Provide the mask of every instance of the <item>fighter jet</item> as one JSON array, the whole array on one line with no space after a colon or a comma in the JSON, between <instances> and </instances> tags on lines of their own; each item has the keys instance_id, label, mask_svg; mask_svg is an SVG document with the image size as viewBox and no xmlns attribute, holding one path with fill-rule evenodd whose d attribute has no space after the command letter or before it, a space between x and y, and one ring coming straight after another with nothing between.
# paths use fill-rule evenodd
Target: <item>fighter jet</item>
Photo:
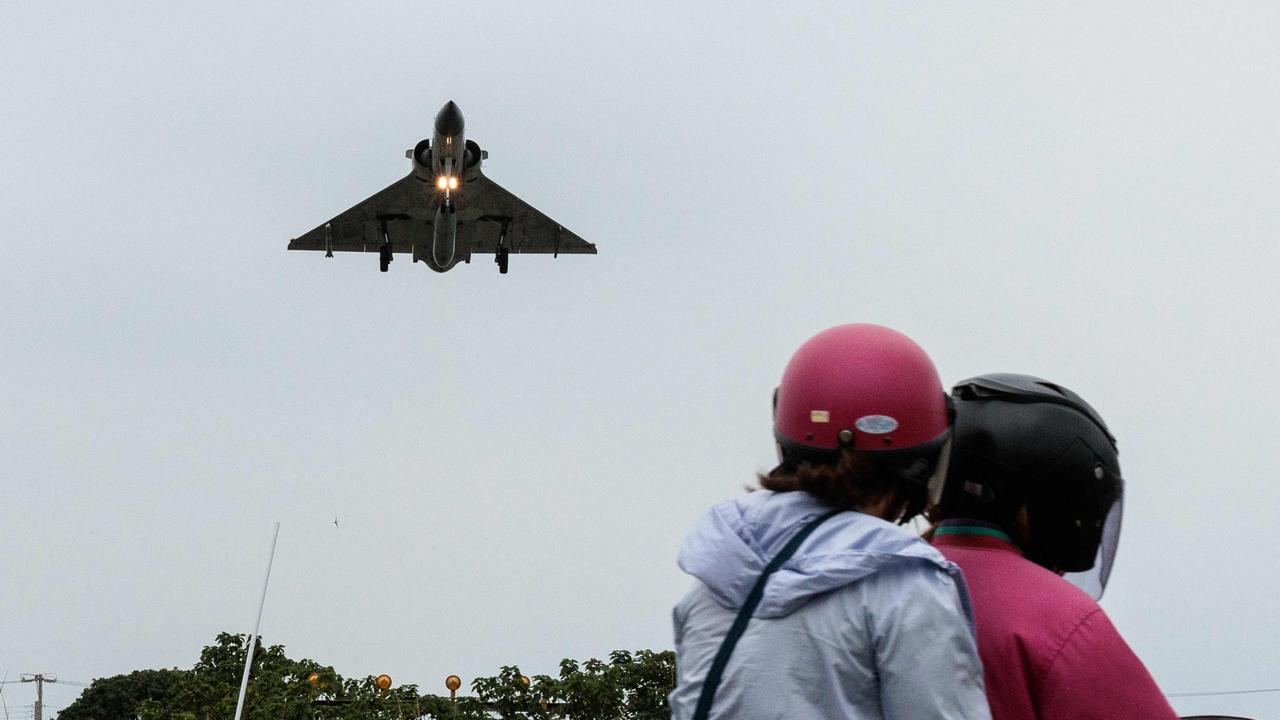
<instances>
[{"instance_id":1,"label":"fighter jet","mask_svg":"<svg viewBox=\"0 0 1280 720\"><path fill-rule=\"evenodd\" d=\"M493 254L501 274L508 273L509 253L595 254L597 248L486 177L480 167L489 154L464 135L464 115L452 100L435 115L433 138L422 140L404 154L412 163L410 174L320 226L289 242L288 250L324 251L328 258L335 252L378 252L381 272L387 272L394 253L411 253L414 262L422 261L435 272L446 272L460 262L469 263L474 253Z\"/></svg>"}]
</instances>

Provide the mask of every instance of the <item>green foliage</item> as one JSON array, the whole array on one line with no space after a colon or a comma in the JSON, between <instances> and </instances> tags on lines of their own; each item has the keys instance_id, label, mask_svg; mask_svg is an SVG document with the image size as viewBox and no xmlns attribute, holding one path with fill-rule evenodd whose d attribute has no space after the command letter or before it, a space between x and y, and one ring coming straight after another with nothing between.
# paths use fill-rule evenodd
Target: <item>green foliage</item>
<instances>
[{"instance_id":1,"label":"green foliage","mask_svg":"<svg viewBox=\"0 0 1280 720\"><path fill-rule=\"evenodd\" d=\"M404 720L417 717L421 714L418 710L419 698L416 685L406 683L387 690L380 690L375 684L376 678L371 675L363 678L341 680L336 693L330 699L342 701L346 704L317 708L316 717L325 720Z\"/></svg>"},{"instance_id":2,"label":"green foliage","mask_svg":"<svg viewBox=\"0 0 1280 720\"><path fill-rule=\"evenodd\" d=\"M214 644L203 649L199 660L167 696L149 699L139 704L138 720L226 720L234 716L247 641L247 636L221 633ZM247 720L301 720L311 717L311 703L323 690L307 680L313 671L328 679L336 688L338 679L334 671L310 660L290 660L279 645L263 647L260 640L256 647L243 717Z\"/></svg>"},{"instance_id":3,"label":"green foliage","mask_svg":"<svg viewBox=\"0 0 1280 720\"><path fill-rule=\"evenodd\" d=\"M377 688L374 677L343 678L332 668L308 659L291 660L279 645L265 647L257 643L244 710L244 720L489 720L496 717L512 720L640 720L670 716L665 697L674 685L674 656L673 652L613 652L608 660L562 661L558 677L540 675L525 679L516 666L503 667L496 676L478 678L471 684L475 697L450 698L419 694L416 686L407 684L386 690ZM243 667L247 636L223 633L200 653L200 658L190 670L145 670L97 680L71 705L61 712L58 720L229 720L233 718Z\"/></svg>"},{"instance_id":4,"label":"green foliage","mask_svg":"<svg viewBox=\"0 0 1280 720\"><path fill-rule=\"evenodd\" d=\"M552 718L564 718L568 720L600 720L605 719L638 720L648 718L670 717L666 697L674 685L675 662L674 653L643 650L636 652L614 651L607 662L591 659L581 663L568 659L561 661L559 677L540 675L532 677L527 686L517 667L503 667L497 676L475 679L472 686L480 702L503 718L514 720L542 720Z\"/></svg>"},{"instance_id":5,"label":"green foliage","mask_svg":"<svg viewBox=\"0 0 1280 720\"><path fill-rule=\"evenodd\" d=\"M189 671L171 670L142 670L97 680L90 685L73 704L61 711L58 716L62 720L134 720L140 703L149 699L171 696L175 687Z\"/></svg>"}]
</instances>

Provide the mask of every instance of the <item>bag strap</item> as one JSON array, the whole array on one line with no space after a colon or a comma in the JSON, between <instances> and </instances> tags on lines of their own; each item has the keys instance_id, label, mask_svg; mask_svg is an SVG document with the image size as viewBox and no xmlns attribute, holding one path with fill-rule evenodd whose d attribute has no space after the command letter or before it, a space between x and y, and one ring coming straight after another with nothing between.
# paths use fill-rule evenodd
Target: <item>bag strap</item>
<instances>
[{"instance_id":1,"label":"bag strap","mask_svg":"<svg viewBox=\"0 0 1280 720\"><path fill-rule=\"evenodd\" d=\"M703 682L702 690L692 720L707 720L713 700L733 650L745 631L748 623L763 598L764 591L769 577L791 558L808 536L821 524L842 511L832 510L815 518L793 536L779 553L774 557L761 574L744 602L721 645Z\"/></svg>"}]
</instances>

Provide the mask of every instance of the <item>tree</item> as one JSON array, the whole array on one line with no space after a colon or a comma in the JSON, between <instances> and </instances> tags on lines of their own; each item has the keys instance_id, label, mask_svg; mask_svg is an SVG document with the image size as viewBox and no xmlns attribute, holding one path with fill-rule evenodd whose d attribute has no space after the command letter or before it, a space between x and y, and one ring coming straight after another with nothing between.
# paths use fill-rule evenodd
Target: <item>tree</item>
<instances>
[{"instance_id":1,"label":"tree","mask_svg":"<svg viewBox=\"0 0 1280 720\"><path fill-rule=\"evenodd\" d=\"M244 711L244 720L490 720L495 717L513 720L641 720L670 716L665 697L674 685L674 654L670 652L613 652L608 662L592 659L582 662L562 660L558 677L540 675L526 679L515 666L504 666L496 676L478 678L471 684L476 696L453 699L432 695L419 695L416 685L407 684L387 689L378 688L375 677L343 678L332 668L308 659L291 660L280 645L263 647L260 641L255 651ZM204 648L191 670L146 670L97 680L60 715L60 720L230 720L234 715L248 636L221 633L213 645Z\"/></svg>"},{"instance_id":2,"label":"tree","mask_svg":"<svg viewBox=\"0 0 1280 720\"><path fill-rule=\"evenodd\" d=\"M203 649L199 660L167 696L151 698L141 703L138 709L138 720L226 720L234 716L247 641L246 636L221 633L214 644ZM244 716L247 720L300 720L310 717L311 701L317 693L317 686L308 680L311 673L336 678L336 673L310 660L295 661L287 657L282 646L262 647L260 641L255 651L246 700Z\"/></svg>"},{"instance_id":3,"label":"tree","mask_svg":"<svg viewBox=\"0 0 1280 720\"><path fill-rule=\"evenodd\" d=\"M636 720L671 716L666 697L674 686L675 658L672 651L658 652L641 650L636 652L616 651L610 654L609 663L593 658L581 663L568 659L561 661L559 677L539 675L526 680L514 666L503 667L497 676L476 679L472 686L480 702L503 718L514 720L542 720L552 718L571 720Z\"/></svg>"},{"instance_id":4,"label":"tree","mask_svg":"<svg viewBox=\"0 0 1280 720\"><path fill-rule=\"evenodd\" d=\"M190 670L149 670L95 680L82 696L60 713L58 720L229 720L234 717L248 636L223 633L201 651L200 658ZM243 716L247 720L397 720L410 716L418 698L416 685L403 685L386 691L377 688L374 678L344 679L333 669L308 659L294 660L287 657L281 645L263 647L259 640L255 651ZM333 705L315 705L316 700L340 703Z\"/></svg>"},{"instance_id":5,"label":"tree","mask_svg":"<svg viewBox=\"0 0 1280 720\"><path fill-rule=\"evenodd\" d=\"M80 696L76 701L59 713L60 720L135 720L140 703L151 698L171 696L175 687L189 671L169 669L165 670L141 670L126 674L95 680Z\"/></svg>"}]
</instances>

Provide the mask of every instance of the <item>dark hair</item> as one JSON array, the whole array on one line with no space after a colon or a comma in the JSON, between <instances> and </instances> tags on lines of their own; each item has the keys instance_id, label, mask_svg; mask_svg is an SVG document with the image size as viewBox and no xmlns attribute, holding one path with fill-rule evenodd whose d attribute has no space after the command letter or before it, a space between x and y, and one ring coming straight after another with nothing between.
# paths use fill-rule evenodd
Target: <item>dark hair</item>
<instances>
[{"instance_id":1,"label":"dark hair","mask_svg":"<svg viewBox=\"0 0 1280 720\"><path fill-rule=\"evenodd\" d=\"M887 518L903 525L925 510L927 503L927 484L915 479L908 479L908 475L918 475L922 459L931 468L937 463L937 448L929 450L925 456L914 453L908 455L895 452L858 451L846 447L830 461L810 460L799 462L784 461L766 475L759 476L760 485L765 489L777 492L804 491L831 508L860 510L889 499Z\"/></svg>"}]
</instances>

